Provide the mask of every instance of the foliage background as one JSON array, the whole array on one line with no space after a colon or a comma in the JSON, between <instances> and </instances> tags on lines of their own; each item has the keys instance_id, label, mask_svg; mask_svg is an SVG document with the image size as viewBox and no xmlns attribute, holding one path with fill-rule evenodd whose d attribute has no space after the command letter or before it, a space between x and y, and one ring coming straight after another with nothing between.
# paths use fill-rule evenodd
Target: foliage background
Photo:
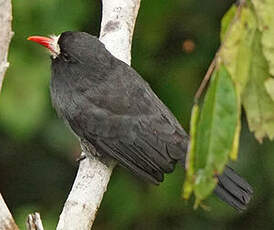
<instances>
[{"instance_id":1,"label":"foliage background","mask_svg":"<svg viewBox=\"0 0 274 230\"><path fill-rule=\"evenodd\" d=\"M27 41L26 38L31 35L40 35L57 34L69 30L85 31L97 36L99 32L101 7L100 1L94 0L67 1L63 0L13 1L13 29L15 33L11 45L9 59L11 65L6 75L2 93L0 97L0 190L22 229L27 213L39 210L43 218L45 229L54 229L64 202L71 186L77 170L75 159L80 150L76 139L56 116L50 104L48 85L50 73L50 61L46 52L41 48ZM192 210L193 201L187 203L180 198L181 188L184 176L183 169L179 166L173 174L166 176L166 181L159 186L149 185L129 174L125 169L116 167L96 220L94 230L111 229L136 229L141 230L168 229L172 230L183 229L273 229L274 197L274 179L273 155L274 144L266 140L263 144L258 144L244 122L241 138L239 158L238 162L232 164L254 187L254 198L246 212L238 213L212 196L205 203L212 211ZM171 1L157 0L142 1L134 36L132 55L132 65L151 85L154 90L175 114L183 126L188 132L190 115L194 94L210 63L219 45L220 19L234 1L222 0L175 0Z\"/></svg>"}]
</instances>

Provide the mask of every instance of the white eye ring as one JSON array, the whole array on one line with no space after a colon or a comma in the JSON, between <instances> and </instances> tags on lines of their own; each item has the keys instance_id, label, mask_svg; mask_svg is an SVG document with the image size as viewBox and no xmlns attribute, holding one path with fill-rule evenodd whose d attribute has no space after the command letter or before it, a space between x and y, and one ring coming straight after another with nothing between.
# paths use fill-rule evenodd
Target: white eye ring
<instances>
[{"instance_id":1,"label":"white eye ring","mask_svg":"<svg viewBox=\"0 0 274 230\"><path fill-rule=\"evenodd\" d=\"M58 43L58 42L60 35L50 35L50 37L52 40L52 42L50 44L50 48L49 50L51 54L54 59L60 54L60 47Z\"/></svg>"}]
</instances>

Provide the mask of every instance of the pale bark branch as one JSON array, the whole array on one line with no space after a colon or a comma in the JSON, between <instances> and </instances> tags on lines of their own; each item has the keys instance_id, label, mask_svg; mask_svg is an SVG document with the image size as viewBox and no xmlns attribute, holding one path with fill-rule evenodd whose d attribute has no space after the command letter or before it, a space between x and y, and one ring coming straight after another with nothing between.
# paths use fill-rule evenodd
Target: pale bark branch
<instances>
[{"instance_id":1,"label":"pale bark branch","mask_svg":"<svg viewBox=\"0 0 274 230\"><path fill-rule=\"evenodd\" d=\"M0 230L19 230L19 229L14 220L1 194L0 195ZM29 215L26 222L26 229L29 230L44 230L40 216L40 214L36 212L37 213L31 214Z\"/></svg>"},{"instance_id":2,"label":"pale bark branch","mask_svg":"<svg viewBox=\"0 0 274 230\"><path fill-rule=\"evenodd\" d=\"M12 13L11 4L11 0L0 0L0 92L1 90L3 81L6 70L8 68L9 64L7 61L8 50L11 38L13 33L12 34L11 27ZM0 230L19 230L8 208L3 199L2 195L0 193Z\"/></svg>"},{"instance_id":3,"label":"pale bark branch","mask_svg":"<svg viewBox=\"0 0 274 230\"><path fill-rule=\"evenodd\" d=\"M9 65L8 61L7 60L9 44L11 40L13 33L11 29L12 13L11 0L0 0L0 92L1 90L2 84L4 77L6 71Z\"/></svg>"},{"instance_id":4,"label":"pale bark branch","mask_svg":"<svg viewBox=\"0 0 274 230\"><path fill-rule=\"evenodd\" d=\"M16 224L8 208L5 203L1 194L0 195L0 230L19 230L19 229Z\"/></svg>"},{"instance_id":5,"label":"pale bark branch","mask_svg":"<svg viewBox=\"0 0 274 230\"><path fill-rule=\"evenodd\" d=\"M27 230L44 230L42 223L42 221L40 217L40 214L36 212L33 214L29 214L26 222L26 226Z\"/></svg>"},{"instance_id":6,"label":"pale bark branch","mask_svg":"<svg viewBox=\"0 0 274 230\"><path fill-rule=\"evenodd\" d=\"M0 93L1 91L2 85L5 73L9 65L8 61L7 61L9 46L12 36L13 35L11 21L12 23L12 9L11 0L0 0ZM8 208L3 199L2 195L0 193L0 230L19 230ZM43 228L39 213L29 215L27 222L27 230L43 230Z\"/></svg>"},{"instance_id":7,"label":"pale bark branch","mask_svg":"<svg viewBox=\"0 0 274 230\"><path fill-rule=\"evenodd\" d=\"M57 230L88 230L92 227L97 211L99 207L111 175L114 164L113 160L105 159L103 163L95 157L87 157L80 161L79 169L71 191L65 204L58 223ZM115 56L126 63L130 64L131 56L131 48L133 31L140 4L140 0L102 0L103 6L100 39L105 45L108 50ZM89 154L81 153L84 155L91 155Z\"/></svg>"}]
</instances>

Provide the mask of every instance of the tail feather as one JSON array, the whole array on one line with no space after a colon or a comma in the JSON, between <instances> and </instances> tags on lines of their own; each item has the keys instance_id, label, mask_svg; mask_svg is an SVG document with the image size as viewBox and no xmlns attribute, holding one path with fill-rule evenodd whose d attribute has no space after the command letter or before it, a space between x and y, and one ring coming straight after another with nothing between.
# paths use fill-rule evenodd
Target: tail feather
<instances>
[{"instance_id":1,"label":"tail feather","mask_svg":"<svg viewBox=\"0 0 274 230\"><path fill-rule=\"evenodd\" d=\"M229 167L227 165L222 175L218 176L218 184L215 189L214 191L217 196L225 202L227 203L234 208L240 211L246 209L249 202L252 196L253 191L251 186L232 169Z\"/></svg>"}]
</instances>

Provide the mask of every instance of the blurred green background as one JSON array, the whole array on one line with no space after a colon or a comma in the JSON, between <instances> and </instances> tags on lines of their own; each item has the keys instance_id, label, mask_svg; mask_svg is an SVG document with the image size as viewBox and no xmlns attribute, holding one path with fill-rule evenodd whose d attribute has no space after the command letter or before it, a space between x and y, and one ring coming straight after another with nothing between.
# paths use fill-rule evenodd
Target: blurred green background
<instances>
[{"instance_id":1,"label":"blurred green background","mask_svg":"<svg viewBox=\"0 0 274 230\"><path fill-rule=\"evenodd\" d=\"M50 76L50 60L45 50L27 41L26 38L31 35L40 35L57 34L69 30L85 31L97 36L100 28L101 4L99 0L68 1L64 0L26 0L22 1L13 1L13 29L15 34L12 40L9 56L10 66L6 75L0 99L0 190L22 230L27 213L40 210L43 220L45 229L54 229L64 202L72 185L77 169L75 159L80 151L79 144L75 138L57 117L50 104L48 85ZM184 175L183 169L178 167L173 174L166 176L165 182L158 186L149 185L133 176L127 170L120 168L115 169L94 225L95 230L116 229L150 230L159 229L175 230L180 229L274 229L274 195L274 152L274 144L266 140L263 144L257 143L244 122L241 137L239 161L231 164L254 186L254 197L247 211L239 213L221 202L212 195L205 203L212 211L201 210L193 211L193 200L188 202L181 200L180 196ZM151 85L154 90L175 114L183 126L188 131L193 97L219 45L220 19L234 1L226 0L142 0L134 36L132 54L132 65Z\"/></svg>"}]
</instances>

